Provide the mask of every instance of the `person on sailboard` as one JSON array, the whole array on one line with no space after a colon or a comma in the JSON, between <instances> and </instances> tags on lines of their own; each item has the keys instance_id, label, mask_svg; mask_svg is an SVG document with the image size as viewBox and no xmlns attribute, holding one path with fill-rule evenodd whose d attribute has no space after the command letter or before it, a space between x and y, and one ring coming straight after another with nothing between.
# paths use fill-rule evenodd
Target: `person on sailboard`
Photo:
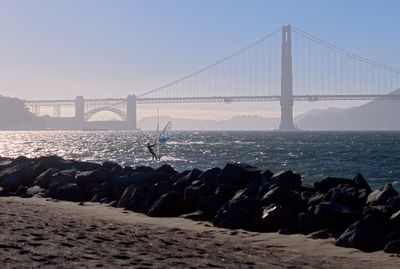
<instances>
[{"instance_id":1,"label":"person on sailboard","mask_svg":"<svg viewBox=\"0 0 400 269\"><path fill-rule=\"evenodd\" d=\"M152 159L156 159L155 160L159 159L159 157L157 155L154 151L155 144L151 145L148 141L147 146L147 147L149 151L152 155Z\"/></svg>"}]
</instances>

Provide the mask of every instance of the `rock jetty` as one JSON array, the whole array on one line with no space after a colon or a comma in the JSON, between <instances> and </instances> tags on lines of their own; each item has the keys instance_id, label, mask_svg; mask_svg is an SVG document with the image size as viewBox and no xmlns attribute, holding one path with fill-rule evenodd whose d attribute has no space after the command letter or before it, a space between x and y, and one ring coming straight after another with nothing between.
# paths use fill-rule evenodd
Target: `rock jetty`
<instances>
[{"instance_id":1,"label":"rock jetty","mask_svg":"<svg viewBox=\"0 0 400 269\"><path fill-rule=\"evenodd\" d=\"M27 158L22 156L14 159L0 157L0 196L19 196L25 198L36 196L75 202L91 202L109 203L114 206L146 214L152 217L178 217L212 222L214 226L232 229L242 229L259 232L278 232L284 234L306 234L314 238L336 238L336 246L355 248L368 252L382 250L386 252L400 254L400 195L389 183L374 192L360 173L352 179L328 177L309 186L303 185L301 175L290 171L276 173L241 163L229 163L223 168L213 168L203 171L196 169L188 170L180 173L169 165L165 164L156 169L147 166L123 167L116 163L108 162L101 164L71 160L65 160L56 156L48 156L36 158Z\"/></svg>"}]
</instances>

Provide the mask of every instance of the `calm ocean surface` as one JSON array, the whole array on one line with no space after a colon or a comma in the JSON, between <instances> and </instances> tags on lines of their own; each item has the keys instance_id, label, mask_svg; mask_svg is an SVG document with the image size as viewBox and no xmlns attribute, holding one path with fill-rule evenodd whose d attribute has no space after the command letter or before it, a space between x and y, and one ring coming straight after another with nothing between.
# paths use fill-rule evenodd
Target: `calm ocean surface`
<instances>
[{"instance_id":1,"label":"calm ocean surface","mask_svg":"<svg viewBox=\"0 0 400 269\"><path fill-rule=\"evenodd\" d=\"M123 165L148 165L156 167L164 163L170 164L180 171L193 168L205 169L216 166L223 167L227 162L236 161L245 162L261 168L267 168L274 172L290 169L301 174L304 181L309 183L323 178L327 176L348 177L352 178L358 172L362 173L375 189L385 183L390 182L400 190L400 132L301 132L291 133L269 132L172 132L170 141L161 151L163 158L158 162L152 161L145 145L156 133L148 132L101 131L70 131L65 132L51 131L41 132L0 132L0 156L15 157L21 155L32 157L46 155L57 155L67 158L98 162L109 160L117 162Z\"/></svg>"}]
</instances>

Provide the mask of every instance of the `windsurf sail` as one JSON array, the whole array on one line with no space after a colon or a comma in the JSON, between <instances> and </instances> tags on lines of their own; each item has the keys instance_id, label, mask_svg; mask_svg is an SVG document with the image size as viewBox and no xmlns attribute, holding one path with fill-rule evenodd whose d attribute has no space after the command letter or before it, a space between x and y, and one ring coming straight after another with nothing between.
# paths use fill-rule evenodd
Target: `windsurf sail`
<instances>
[{"instance_id":1,"label":"windsurf sail","mask_svg":"<svg viewBox=\"0 0 400 269\"><path fill-rule=\"evenodd\" d=\"M159 140L158 138L160 144L164 144L165 143L169 140L170 136L170 132L172 127L172 125L171 121L169 121L161 132L159 136Z\"/></svg>"}]
</instances>

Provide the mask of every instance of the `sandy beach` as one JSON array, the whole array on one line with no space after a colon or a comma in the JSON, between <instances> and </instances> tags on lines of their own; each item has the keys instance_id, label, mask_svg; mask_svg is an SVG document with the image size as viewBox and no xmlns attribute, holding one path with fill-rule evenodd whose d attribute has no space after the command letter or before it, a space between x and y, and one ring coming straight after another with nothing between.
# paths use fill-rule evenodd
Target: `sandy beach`
<instances>
[{"instance_id":1,"label":"sandy beach","mask_svg":"<svg viewBox=\"0 0 400 269\"><path fill-rule=\"evenodd\" d=\"M26 199L14 197L1 197L0 202L0 268L93 268L97 267L110 268L128 267L135 268L303 268L396 268L400 258L383 252L365 253L355 249L341 248L333 245L333 240L315 240L302 235L282 235L275 233L254 233L241 230L229 230L212 227L209 223L199 222L178 218L151 218L145 215L94 203L79 204L70 202L50 201L43 198Z\"/></svg>"}]
</instances>

